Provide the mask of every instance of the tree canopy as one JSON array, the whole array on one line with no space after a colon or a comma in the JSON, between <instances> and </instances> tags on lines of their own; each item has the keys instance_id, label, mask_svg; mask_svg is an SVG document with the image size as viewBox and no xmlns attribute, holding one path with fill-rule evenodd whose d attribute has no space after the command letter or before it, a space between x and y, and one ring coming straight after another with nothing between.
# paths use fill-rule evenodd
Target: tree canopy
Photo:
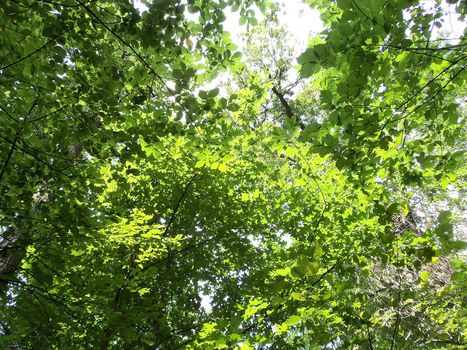
<instances>
[{"instance_id":1,"label":"tree canopy","mask_svg":"<svg viewBox=\"0 0 467 350\"><path fill-rule=\"evenodd\" d=\"M0 348L9 349L464 349L467 341L465 187L467 43L464 35L454 38L444 31L448 16L465 20L467 8L465 1L371 0L308 0L306 4L320 11L325 30L310 38L308 48L296 58L286 28L280 27L278 5L270 0L146 0L147 11L137 10L131 0L2 0L0 12ZM245 27L245 48L241 53L223 26L228 12L240 13L240 26Z\"/></svg>"}]
</instances>

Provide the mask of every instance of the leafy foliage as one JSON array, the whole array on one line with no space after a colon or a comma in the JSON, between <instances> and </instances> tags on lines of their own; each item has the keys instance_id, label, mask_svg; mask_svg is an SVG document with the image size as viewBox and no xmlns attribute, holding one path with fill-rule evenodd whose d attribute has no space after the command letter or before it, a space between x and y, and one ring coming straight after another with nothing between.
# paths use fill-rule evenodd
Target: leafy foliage
<instances>
[{"instance_id":1,"label":"leafy foliage","mask_svg":"<svg viewBox=\"0 0 467 350\"><path fill-rule=\"evenodd\" d=\"M16 349L230 349L339 349L464 348L466 341L466 301L465 228L462 223L465 186L465 38L434 37L433 28L442 26L446 4L436 0L432 9L417 1L317 0L309 3L321 11L325 29L298 58L300 82L293 80L292 48L287 45L287 32L278 26L276 5L265 0L244 2L236 0L146 1L148 10L140 13L130 1L17 1L10 0L0 7L1 144L0 200L0 347ZM227 9L240 12L240 25L246 24L249 38L244 60L222 25ZM229 87L207 87L220 73L233 77ZM462 0L452 7L463 20L467 10ZM267 19L260 23L259 9Z\"/></svg>"}]
</instances>

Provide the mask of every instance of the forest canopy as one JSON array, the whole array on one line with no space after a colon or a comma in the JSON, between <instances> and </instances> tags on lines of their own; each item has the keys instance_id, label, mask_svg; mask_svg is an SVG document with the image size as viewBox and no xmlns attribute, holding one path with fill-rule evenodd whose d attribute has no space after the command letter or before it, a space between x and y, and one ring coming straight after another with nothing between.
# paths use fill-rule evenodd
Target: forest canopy
<instances>
[{"instance_id":1,"label":"forest canopy","mask_svg":"<svg viewBox=\"0 0 467 350\"><path fill-rule=\"evenodd\" d=\"M451 17L465 24L467 2L460 0L307 0L306 5L320 12L323 30L310 36L307 48L297 56L291 34L281 23L281 5L271 0L144 0L144 11L130 0L1 0L0 17L0 349L465 349L467 341L466 190L467 43L464 32L454 36L448 31ZM224 26L228 14L238 16L244 42L240 49Z\"/></svg>"}]
</instances>

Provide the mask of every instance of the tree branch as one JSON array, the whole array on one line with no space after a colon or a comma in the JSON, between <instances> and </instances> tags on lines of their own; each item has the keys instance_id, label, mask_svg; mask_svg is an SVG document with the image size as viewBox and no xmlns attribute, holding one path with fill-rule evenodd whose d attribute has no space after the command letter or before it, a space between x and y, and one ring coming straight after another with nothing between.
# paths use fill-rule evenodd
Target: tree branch
<instances>
[{"instance_id":1,"label":"tree branch","mask_svg":"<svg viewBox=\"0 0 467 350\"><path fill-rule=\"evenodd\" d=\"M198 174L194 174L189 181L185 187L185 188L176 205L172 214L164 231L162 236L166 236L167 235L169 230L178 211L180 206L188 191L190 187L193 183Z\"/></svg>"},{"instance_id":2,"label":"tree branch","mask_svg":"<svg viewBox=\"0 0 467 350\"><path fill-rule=\"evenodd\" d=\"M273 86L272 91L279 99L284 109L287 116L291 119L295 116L294 115L288 103L285 99L282 93L279 92L275 86Z\"/></svg>"}]
</instances>

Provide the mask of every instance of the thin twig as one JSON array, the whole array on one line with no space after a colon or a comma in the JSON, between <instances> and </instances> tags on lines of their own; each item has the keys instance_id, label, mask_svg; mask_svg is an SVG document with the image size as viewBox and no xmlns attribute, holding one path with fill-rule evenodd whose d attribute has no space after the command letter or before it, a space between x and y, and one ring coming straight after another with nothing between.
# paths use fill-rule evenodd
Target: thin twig
<instances>
[{"instance_id":1,"label":"thin twig","mask_svg":"<svg viewBox=\"0 0 467 350\"><path fill-rule=\"evenodd\" d=\"M20 123L20 121L18 120L9 113L7 109L6 109L0 105L0 109L3 110L8 117L13 120L17 123Z\"/></svg>"},{"instance_id":2,"label":"thin twig","mask_svg":"<svg viewBox=\"0 0 467 350\"><path fill-rule=\"evenodd\" d=\"M397 337L397 333L399 325L400 319L401 309L400 311L401 291L401 277L399 274L399 286L397 300L397 314L395 322L394 327L391 344L391 350L393 350L396 342Z\"/></svg>"},{"instance_id":3,"label":"thin twig","mask_svg":"<svg viewBox=\"0 0 467 350\"><path fill-rule=\"evenodd\" d=\"M56 113L57 113L62 110L69 106L69 104L65 104L67 105L62 106L55 110L49 113L38 117L33 119L29 120L29 122L36 122L40 120L50 116Z\"/></svg>"},{"instance_id":4,"label":"thin twig","mask_svg":"<svg viewBox=\"0 0 467 350\"><path fill-rule=\"evenodd\" d=\"M52 43L61 36L66 33L70 31L79 25L80 23L72 27L65 30L48 40L42 45L33 51L17 60L5 66L0 68L0 71L4 71L13 66L27 59L36 54Z\"/></svg>"},{"instance_id":5,"label":"thin twig","mask_svg":"<svg viewBox=\"0 0 467 350\"><path fill-rule=\"evenodd\" d=\"M11 146L7 157L0 172L0 183L2 179L5 171L10 161L14 150L18 139L19 137L19 133L17 132L14 139L11 143Z\"/></svg>"}]
</instances>

